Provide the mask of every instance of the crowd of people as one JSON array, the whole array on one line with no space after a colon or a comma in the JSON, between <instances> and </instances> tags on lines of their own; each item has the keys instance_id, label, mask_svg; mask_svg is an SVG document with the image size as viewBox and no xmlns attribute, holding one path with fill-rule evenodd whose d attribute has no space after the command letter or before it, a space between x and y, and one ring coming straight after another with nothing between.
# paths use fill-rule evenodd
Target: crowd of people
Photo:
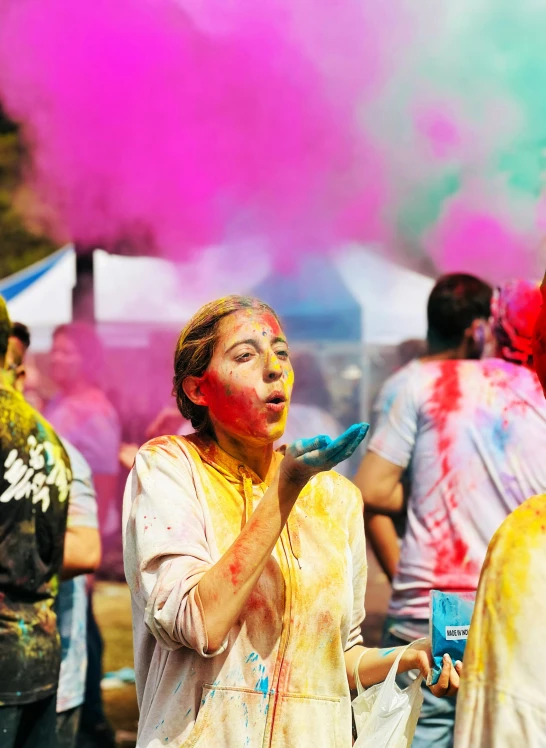
<instances>
[{"instance_id":1,"label":"crowd of people","mask_svg":"<svg viewBox=\"0 0 546 748\"><path fill-rule=\"evenodd\" d=\"M118 413L99 384L104 352L93 327L79 322L56 329L49 362L56 394L45 403L27 388L25 358L32 341L24 323L10 321L5 303L0 299L0 637L0 746L7 748L107 748L116 742L102 705L102 638L93 613L93 576L101 565L101 552L123 537L124 568L132 599L136 683L139 711L138 746L274 746L326 748L352 744L351 690L382 682L399 655L398 682L404 688L420 673L431 682L429 599L432 590L478 593L464 663L444 656L439 681L423 686L424 700L413 746L546 746L546 726L539 680L543 646L540 632L546 528L546 461L546 402L540 381L546 386L546 316L541 316L542 296L537 284L516 280L496 289L470 275L452 274L439 278L429 298L427 344L406 345L408 362L386 381L374 405L371 435L364 458L352 482L348 460L367 436L368 424L356 423L346 430L333 418L330 395L316 359L309 353L292 356L276 311L254 298L231 296L205 305L182 330L174 354L173 391L177 406L163 409L146 430L146 444L124 443ZM366 536L393 587L381 648L368 648L362 636L367 565ZM119 481L122 469L129 472L120 516Z\"/></svg>"}]
</instances>

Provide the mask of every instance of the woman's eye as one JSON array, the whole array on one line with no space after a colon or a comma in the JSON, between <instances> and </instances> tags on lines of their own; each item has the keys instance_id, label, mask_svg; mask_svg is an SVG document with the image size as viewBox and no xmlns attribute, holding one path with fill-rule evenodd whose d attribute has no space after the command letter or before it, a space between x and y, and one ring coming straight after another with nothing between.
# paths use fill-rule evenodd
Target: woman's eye
<instances>
[{"instance_id":1,"label":"woman's eye","mask_svg":"<svg viewBox=\"0 0 546 748\"><path fill-rule=\"evenodd\" d=\"M235 359L238 361L246 361L250 359L251 358L251 354L250 352L246 352L241 354Z\"/></svg>"},{"instance_id":2,"label":"woman's eye","mask_svg":"<svg viewBox=\"0 0 546 748\"><path fill-rule=\"evenodd\" d=\"M278 350L280 351L276 351L276 355L278 358L287 359L289 358L289 354L288 350Z\"/></svg>"}]
</instances>

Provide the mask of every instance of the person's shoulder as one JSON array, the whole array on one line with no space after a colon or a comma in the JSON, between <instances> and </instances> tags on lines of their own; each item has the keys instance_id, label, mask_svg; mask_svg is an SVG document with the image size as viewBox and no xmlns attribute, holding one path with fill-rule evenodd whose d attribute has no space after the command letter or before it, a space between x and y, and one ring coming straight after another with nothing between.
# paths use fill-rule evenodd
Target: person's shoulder
<instances>
[{"instance_id":1,"label":"person's shoulder","mask_svg":"<svg viewBox=\"0 0 546 748\"><path fill-rule=\"evenodd\" d=\"M105 392L98 387L93 387L89 389L83 402L87 408L97 413L110 420L118 421L119 419L117 411Z\"/></svg>"},{"instance_id":2,"label":"person's shoulder","mask_svg":"<svg viewBox=\"0 0 546 748\"><path fill-rule=\"evenodd\" d=\"M546 494L541 494L528 499L507 516L493 537L490 546L490 553L499 548L512 548L516 541L520 542L524 537L526 546L530 548L538 542L542 544L546 551Z\"/></svg>"},{"instance_id":3,"label":"person's shoulder","mask_svg":"<svg viewBox=\"0 0 546 748\"><path fill-rule=\"evenodd\" d=\"M58 442L61 445L61 440L51 423L38 411L26 401L22 394L14 390L2 389L0 396L2 399L3 408L8 415L11 423L16 422L16 427L18 431L27 431L30 433L37 431L45 440ZM5 417L2 421L6 421Z\"/></svg>"},{"instance_id":4,"label":"person's shoulder","mask_svg":"<svg viewBox=\"0 0 546 748\"><path fill-rule=\"evenodd\" d=\"M190 441L187 437L176 435L164 435L150 440L140 447L135 458L134 467L138 472L139 467L148 470L155 467L166 469L170 466L186 473L192 472L192 465L197 461Z\"/></svg>"},{"instance_id":5,"label":"person's shoulder","mask_svg":"<svg viewBox=\"0 0 546 748\"><path fill-rule=\"evenodd\" d=\"M393 394L396 395L413 376L417 376L419 371L423 365L420 360L414 360L397 370L387 378L382 386L378 397L378 401L389 399Z\"/></svg>"},{"instance_id":6,"label":"person's shoulder","mask_svg":"<svg viewBox=\"0 0 546 748\"><path fill-rule=\"evenodd\" d=\"M501 527L502 532L508 532L514 529L540 531L546 539L546 492L530 498L524 502L508 516Z\"/></svg>"},{"instance_id":7,"label":"person's shoulder","mask_svg":"<svg viewBox=\"0 0 546 748\"><path fill-rule=\"evenodd\" d=\"M189 444L187 437L176 435L163 435L154 438L144 443L138 450L138 455L163 455L177 460L181 454L187 453Z\"/></svg>"},{"instance_id":8,"label":"person's shoulder","mask_svg":"<svg viewBox=\"0 0 546 748\"><path fill-rule=\"evenodd\" d=\"M92 480L92 470L84 456L72 443L61 437L61 442L70 460L73 476L75 480L88 481Z\"/></svg>"},{"instance_id":9,"label":"person's shoulder","mask_svg":"<svg viewBox=\"0 0 546 748\"><path fill-rule=\"evenodd\" d=\"M527 367L497 358L490 358L475 363L479 366L483 377L487 379L493 387L497 387L501 389L505 389L509 386L514 391L518 390L525 391L526 395L537 398L541 405L545 403L543 391L537 375L535 371Z\"/></svg>"}]
</instances>

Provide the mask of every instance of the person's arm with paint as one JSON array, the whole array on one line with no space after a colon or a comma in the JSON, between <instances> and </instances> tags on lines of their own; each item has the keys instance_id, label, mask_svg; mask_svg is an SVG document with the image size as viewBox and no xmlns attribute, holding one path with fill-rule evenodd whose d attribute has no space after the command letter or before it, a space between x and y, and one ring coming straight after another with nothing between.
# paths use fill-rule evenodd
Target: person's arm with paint
<instances>
[{"instance_id":1,"label":"person's arm with paint","mask_svg":"<svg viewBox=\"0 0 546 748\"><path fill-rule=\"evenodd\" d=\"M70 493L67 527L65 535L62 574L62 580L68 580L78 576L95 572L100 565L101 555L101 546L98 528L98 513L96 497L90 468L84 458L71 444L64 439L63 443L70 458L73 476Z\"/></svg>"},{"instance_id":2,"label":"person's arm with paint","mask_svg":"<svg viewBox=\"0 0 546 748\"><path fill-rule=\"evenodd\" d=\"M365 523L366 535L374 552L379 564L390 582L392 582L398 566L400 554L400 550L398 537L394 523L391 517L383 515L367 510L365 513ZM355 482L358 487L356 479Z\"/></svg>"}]
</instances>

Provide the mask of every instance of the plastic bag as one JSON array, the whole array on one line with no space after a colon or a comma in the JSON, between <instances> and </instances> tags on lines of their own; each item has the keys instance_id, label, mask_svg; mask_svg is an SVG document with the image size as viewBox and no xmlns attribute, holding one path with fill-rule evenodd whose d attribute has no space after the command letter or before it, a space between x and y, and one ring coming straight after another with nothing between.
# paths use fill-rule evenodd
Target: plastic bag
<instances>
[{"instance_id":1,"label":"plastic bag","mask_svg":"<svg viewBox=\"0 0 546 748\"><path fill-rule=\"evenodd\" d=\"M436 590L432 590L430 594L430 633L433 662L432 673L432 684L437 684L442 668L442 658L445 653L449 654L453 662L462 661L468 636L468 632L475 603L476 592L447 593Z\"/></svg>"},{"instance_id":2,"label":"plastic bag","mask_svg":"<svg viewBox=\"0 0 546 748\"><path fill-rule=\"evenodd\" d=\"M423 678L420 674L411 685L403 690L396 684L395 680L401 658L405 651L417 642L413 642L403 649L397 657L385 681L368 689L362 687L358 673L359 661L355 668L355 678L358 694L352 703L358 737L353 748L409 748L412 743L423 700L421 685Z\"/></svg>"}]
</instances>

